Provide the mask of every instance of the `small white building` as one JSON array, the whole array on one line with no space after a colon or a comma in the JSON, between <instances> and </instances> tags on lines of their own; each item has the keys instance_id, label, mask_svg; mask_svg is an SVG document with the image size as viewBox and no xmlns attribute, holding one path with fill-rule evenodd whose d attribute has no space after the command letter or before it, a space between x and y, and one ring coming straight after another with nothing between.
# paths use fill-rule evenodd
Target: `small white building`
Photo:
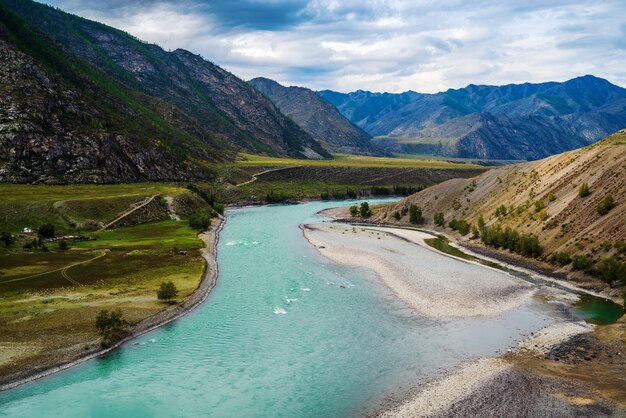
<instances>
[{"instance_id":1,"label":"small white building","mask_svg":"<svg viewBox=\"0 0 626 418\"><path fill-rule=\"evenodd\" d=\"M27 227L24 227L23 229L23 233L25 233L29 234L33 232L31 228Z\"/></svg>"}]
</instances>

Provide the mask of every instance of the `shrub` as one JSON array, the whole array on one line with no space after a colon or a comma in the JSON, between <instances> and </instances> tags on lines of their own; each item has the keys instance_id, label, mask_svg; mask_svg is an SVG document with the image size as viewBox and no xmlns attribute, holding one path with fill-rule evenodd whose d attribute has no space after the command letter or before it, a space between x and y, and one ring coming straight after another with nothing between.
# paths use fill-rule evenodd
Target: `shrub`
<instances>
[{"instance_id":1,"label":"shrub","mask_svg":"<svg viewBox=\"0 0 626 418\"><path fill-rule=\"evenodd\" d=\"M393 214L394 219L397 221L399 221L401 218L400 212L399 211L395 211Z\"/></svg>"},{"instance_id":2,"label":"shrub","mask_svg":"<svg viewBox=\"0 0 626 418\"><path fill-rule=\"evenodd\" d=\"M459 200L457 199L455 199L452 204L452 208L455 210L457 210L461 208L461 204Z\"/></svg>"},{"instance_id":3,"label":"shrub","mask_svg":"<svg viewBox=\"0 0 626 418\"><path fill-rule=\"evenodd\" d=\"M354 205L350 207L350 213L352 217L356 217L359 216L359 210L358 206Z\"/></svg>"},{"instance_id":4,"label":"shrub","mask_svg":"<svg viewBox=\"0 0 626 418\"><path fill-rule=\"evenodd\" d=\"M212 207L214 210L216 212L221 215L223 215L225 207L224 204L216 202L212 205Z\"/></svg>"},{"instance_id":5,"label":"shrub","mask_svg":"<svg viewBox=\"0 0 626 418\"><path fill-rule=\"evenodd\" d=\"M459 220L457 223L457 229L460 234L463 235L463 236L468 234L470 230L471 226L466 220Z\"/></svg>"},{"instance_id":6,"label":"shrub","mask_svg":"<svg viewBox=\"0 0 626 418\"><path fill-rule=\"evenodd\" d=\"M458 221L455 219L451 219L453 220L449 221L448 226L450 228L453 230L457 230L458 226Z\"/></svg>"},{"instance_id":7,"label":"shrub","mask_svg":"<svg viewBox=\"0 0 626 418\"><path fill-rule=\"evenodd\" d=\"M194 229L200 231L207 230L211 226L211 222L212 214L208 209L202 208L193 213L189 218L189 226Z\"/></svg>"},{"instance_id":8,"label":"shrub","mask_svg":"<svg viewBox=\"0 0 626 418\"><path fill-rule=\"evenodd\" d=\"M477 225L479 229L483 229L484 228L486 224L482 214L481 214L478 219L477 221Z\"/></svg>"},{"instance_id":9,"label":"shrub","mask_svg":"<svg viewBox=\"0 0 626 418\"><path fill-rule=\"evenodd\" d=\"M55 235L55 227L52 223L47 223L42 225L38 228L38 235L39 235L44 238L53 238Z\"/></svg>"},{"instance_id":10,"label":"shrub","mask_svg":"<svg viewBox=\"0 0 626 418\"><path fill-rule=\"evenodd\" d=\"M589 272L593 269L594 261L591 257L583 255L578 255L573 257L572 261L572 265L574 269L580 271Z\"/></svg>"},{"instance_id":11,"label":"shrub","mask_svg":"<svg viewBox=\"0 0 626 418\"><path fill-rule=\"evenodd\" d=\"M600 215L604 215L608 213L615 205L612 195L606 195L598 205L597 207L597 211Z\"/></svg>"},{"instance_id":12,"label":"shrub","mask_svg":"<svg viewBox=\"0 0 626 418\"><path fill-rule=\"evenodd\" d=\"M168 301L175 299L178 294L178 291L175 285L171 280L167 282L162 282L157 292L157 296L159 300Z\"/></svg>"},{"instance_id":13,"label":"shrub","mask_svg":"<svg viewBox=\"0 0 626 418\"><path fill-rule=\"evenodd\" d=\"M495 216L498 217L505 216L508 212L507 208L505 205L501 205L495 209Z\"/></svg>"},{"instance_id":14,"label":"shrub","mask_svg":"<svg viewBox=\"0 0 626 418\"><path fill-rule=\"evenodd\" d=\"M440 226L444 226L445 224L444 214L442 212L438 212L434 214L433 220L436 225Z\"/></svg>"},{"instance_id":15,"label":"shrub","mask_svg":"<svg viewBox=\"0 0 626 418\"><path fill-rule=\"evenodd\" d=\"M108 329L115 330L119 330L124 326L126 322L123 318L122 311L119 309L109 311L105 309L100 311L96 317L96 326L102 334Z\"/></svg>"},{"instance_id":16,"label":"shrub","mask_svg":"<svg viewBox=\"0 0 626 418\"><path fill-rule=\"evenodd\" d=\"M622 240L617 240L614 244L614 246L620 254L626 254L626 241Z\"/></svg>"},{"instance_id":17,"label":"shrub","mask_svg":"<svg viewBox=\"0 0 626 418\"><path fill-rule=\"evenodd\" d=\"M582 183L579 188L578 191L578 193L579 197L583 198L588 196L590 194L590 190L588 184L586 183Z\"/></svg>"},{"instance_id":18,"label":"shrub","mask_svg":"<svg viewBox=\"0 0 626 418\"><path fill-rule=\"evenodd\" d=\"M353 190L352 189L348 189L346 192L346 196L351 199L355 199L357 197L357 193Z\"/></svg>"},{"instance_id":19,"label":"shrub","mask_svg":"<svg viewBox=\"0 0 626 418\"><path fill-rule=\"evenodd\" d=\"M330 200L330 193L327 191L323 192L320 195L321 200L326 200L324 201Z\"/></svg>"},{"instance_id":20,"label":"shrub","mask_svg":"<svg viewBox=\"0 0 626 418\"><path fill-rule=\"evenodd\" d=\"M571 263L572 259L569 253L567 252L557 252L552 255L551 260L552 262L557 264L561 266L564 266Z\"/></svg>"},{"instance_id":21,"label":"shrub","mask_svg":"<svg viewBox=\"0 0 626 418\"><path fill-rule=\"evenodd\" d=\"M500 225L495 226L485 227L481 232L481 240L485 245L500 248L504 248L525 256L535 258L541 255L542 249L539 242L538 237L531 234L521 234L509 227L502 229Z\"/></svg>"},{"instance_id":22,"label":"shrub","mask_svg":"<svg viewBox=\"0 0 626 418\"><path fill-rule=\"evenodd\" d=\"M472 226L472 235L471 239L475 239L479 238L480 234L480 233L479 229L476 226Z\"/></svg>"},{"instance_id":23,"label":"shrub","mask_svg":"<svg viewBox=\"0 0 626 418\"><path fill-rule=\"evenodd\" d=\"M361 217L364 218L369 218L372 214L372 212L367 202L364 202L360 204L359 212Z\"/></svg>"},{"instance_id":24,"label":"shrub","mask_svg":"<svg viewBox=\"0 0 626 418\"><path fill-rule=\"evenodd\" d=\"M70 247L67 241L65 240L61 240L59 241L58 242L58 249L62 251L65 251L69 249Z\"/></svg>"},{"instance_id":25,"label":"shrub","mask_svg":"<svg viewBox=\"0 0 626 418\"><path fill-rule=\"evenodd\" d=\"M539 213L543 208L544 210L545 205L543 201L539 200L534 203L534 207L535 213Z\"/></svg>"},{"instance_id":26,"label":"shrub","mask_svg":"<svg viewBox=\"0 0 626 418\"><path fill-rule=\"evenodd\" d=\"M14 245L15 243L15 239L12 234L11 234L7 232L4 232L0 233L0 241L4 242L5 247L9 247Z\"/></svg>"},{"instance_id":27,"label":"shrub","mask_svg":"<svg viewBox=\"0 0 626 418\"><path fill-rule=\"evenodd\" d=\"M547 210L546 208L542 208L539 212L538 215L538 219L543 221L543 220L547 218L548 214Z\"/></svg>"},{"instance_id":28,"label":"shrub","mask_svg":"<svg viewBox=\"0 0 626 418\"><path fill-rule=\"evenodd\" d=\"M626 284L626 263L618 261L615 257L610 257L599 261L596 267L597 274L601 280L605 282L610 284L614 282L619 280L622 284Z\"/></svg>"},{"instance_id":29,"label":"shrub","mask_svg":"<svg viewBox=\"0 0 626 418\"><path fill-rule=\"evenodd\" d=\"M555 195L551 192L547 194L547 200L550 202L554 201L556 199Z\"/></svg>"},{"instance_id":30,"label":"shrub","mask_svg":"<svg viewBox=\"0 0 626 418\"><path fill-rule=\"evenodd\" d=\"M422 209L418 206L414 204L411 204L409 208L409 219L410 223L415 224L422 223L423 221Z\"/></svg>"}]
</instances>

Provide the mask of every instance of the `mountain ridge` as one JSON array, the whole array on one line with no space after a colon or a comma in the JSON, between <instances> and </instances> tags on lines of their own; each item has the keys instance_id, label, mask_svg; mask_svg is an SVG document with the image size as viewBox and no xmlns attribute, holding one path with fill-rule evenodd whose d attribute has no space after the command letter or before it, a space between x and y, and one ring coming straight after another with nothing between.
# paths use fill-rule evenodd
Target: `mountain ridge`
<instances>
[{"instance_id":1,"label":"mountain ridge","mask_svg":"<svg viewBox=\"0 0 626 418\"><path fill-rule=\"evenodd\" d=\"M335 152L358 154L375 154L376 150L370 143L370 136L343 116L333 105L308 88L295 86L284 86L273 80L262 77L257 77L248 81L248 82L271 100L282 112L293 120L316 140L322 143L328 149Z\"/></svg>"},{"instance_id":2,"label":"mountain ridge","mask_svg":"<svg viewBox=\"0 0 626 418\"><path fill-rule=\"evenodd\" d=\"M557 82L512 84L497 86L471 84L462 89L451 89L433 94L426 94L410 91L398 94L386 93L373 93L361 90L350 93L340 93L324 90L317 92L338 108L347 118L374 136L416 138L415 145L395 144L396 152L419 153L424 150L437 152L441 155L452 157L513 160L522 159L537 159L589 144L626 126L626 89L612 84L606 80L590 75L585 75L561 83ZM491 123L482 123L457 130L450 138L450 124L456 124L471 115L488 115L494 116L486 118ZM426 146L418 139L428 139L444 138L449 142L439 147ZM546 135L549 143L541 147L541 140Z\"/></svg>"}]
</instances>

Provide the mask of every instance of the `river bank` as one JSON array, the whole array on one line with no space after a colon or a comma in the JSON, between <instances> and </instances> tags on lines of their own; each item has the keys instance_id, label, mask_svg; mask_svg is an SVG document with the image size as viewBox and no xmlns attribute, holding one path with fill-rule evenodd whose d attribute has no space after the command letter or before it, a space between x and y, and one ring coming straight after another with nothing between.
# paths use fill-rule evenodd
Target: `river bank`
<instances>
[{"instance_id":1,"label":"river bank","mask_svg":"<svg viewBox=\"0 0 626 418\"><path fill-rule=\"evenodd\" d=\"M0 391L8 390L70 368L89 360L99 357L111 352L133 339L172 322L193 310L207 298L216 283L218 274L217 255L216 251L220 233L226 221L222 216L214 224L211 229L198 235L205 245L201 255L205 259L206 264L199 283L195 291L184 300L160 311L134 324L123 338L107 348L101 347L98 339L84 343L92 348L85 350L83 345L68 347L62 360L56 365L40 368L27 369L0 379Z\"/></svg>"},{"instance_id":2,"label":"river bank","mask_svg":"<svg viewBox=\"0 0 626 418\"><path fill-rule=\"evenodd\" d=\"M556 416L610 416L614 413L624 413L626 394L614 388L624 387L624 378L619 372L624 360L623 352L626 327L623 318L616 324L599 328L565 317L562 322L528 335L501 357L487 358L461 366L426 385L415 389L384 405L378 415L388 417L439 416L543 416L552 414ZM338 263L374 270L383 283L393 291L395 295L421 314L442 318L456 306L453 315L496 315L504 309L524 302L524 296L516 292L500 292L489 285L477 284L471 289L459 282L458 276L439 284L443 293L434 291L427 275L442 273L434 270L416 272L411 270L410 253L398 249L409 242L434 252L423 240L429 235L418 231L395 228L365 227L333 224L329 226L303 226L304 235L324 256ZM566 306L572 300L559 291L543 286L538 297ZM585 337L586 345L583 349L575 339ZM472 262L441 253L467 264ZM325 212L326 216L338 212L332 209ZM430 299L435 306L423 304ZM581 361L570 360L579 356Z\"/></svg>"}]
</instances>

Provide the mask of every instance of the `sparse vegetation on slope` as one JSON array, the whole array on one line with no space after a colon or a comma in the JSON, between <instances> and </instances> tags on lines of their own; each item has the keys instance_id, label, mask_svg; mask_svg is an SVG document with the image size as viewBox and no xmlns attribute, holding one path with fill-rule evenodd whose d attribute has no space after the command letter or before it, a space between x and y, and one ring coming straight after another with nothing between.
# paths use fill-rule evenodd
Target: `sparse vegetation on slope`
<instances>
[{"instance_id":1,"label":"sparse vegetation on slope","mask_svg":"<svg viewBox=\"0 0 626 418\"><path fill-rule=\"evenodd\" d=\"M465 219L469 224L477 225L478 234L472 234L486 245L502 248L551 263L567 272L584 272L616 284L620 280L610 280L623 272L619 264L626 261L625 254L619 249L626 238L626 159L626 130L617 133L591 146L534 162L502 167L487 172L473 179L454 179L431 187L396 204L392 204L374 214L373 220L394 223L409 223L405 217L398 218L394 215L413 204L422 207L426 222L441 225L442 217L452 220L454 226L458 226L459 219Z\"/></svg>"}]
</instances>

